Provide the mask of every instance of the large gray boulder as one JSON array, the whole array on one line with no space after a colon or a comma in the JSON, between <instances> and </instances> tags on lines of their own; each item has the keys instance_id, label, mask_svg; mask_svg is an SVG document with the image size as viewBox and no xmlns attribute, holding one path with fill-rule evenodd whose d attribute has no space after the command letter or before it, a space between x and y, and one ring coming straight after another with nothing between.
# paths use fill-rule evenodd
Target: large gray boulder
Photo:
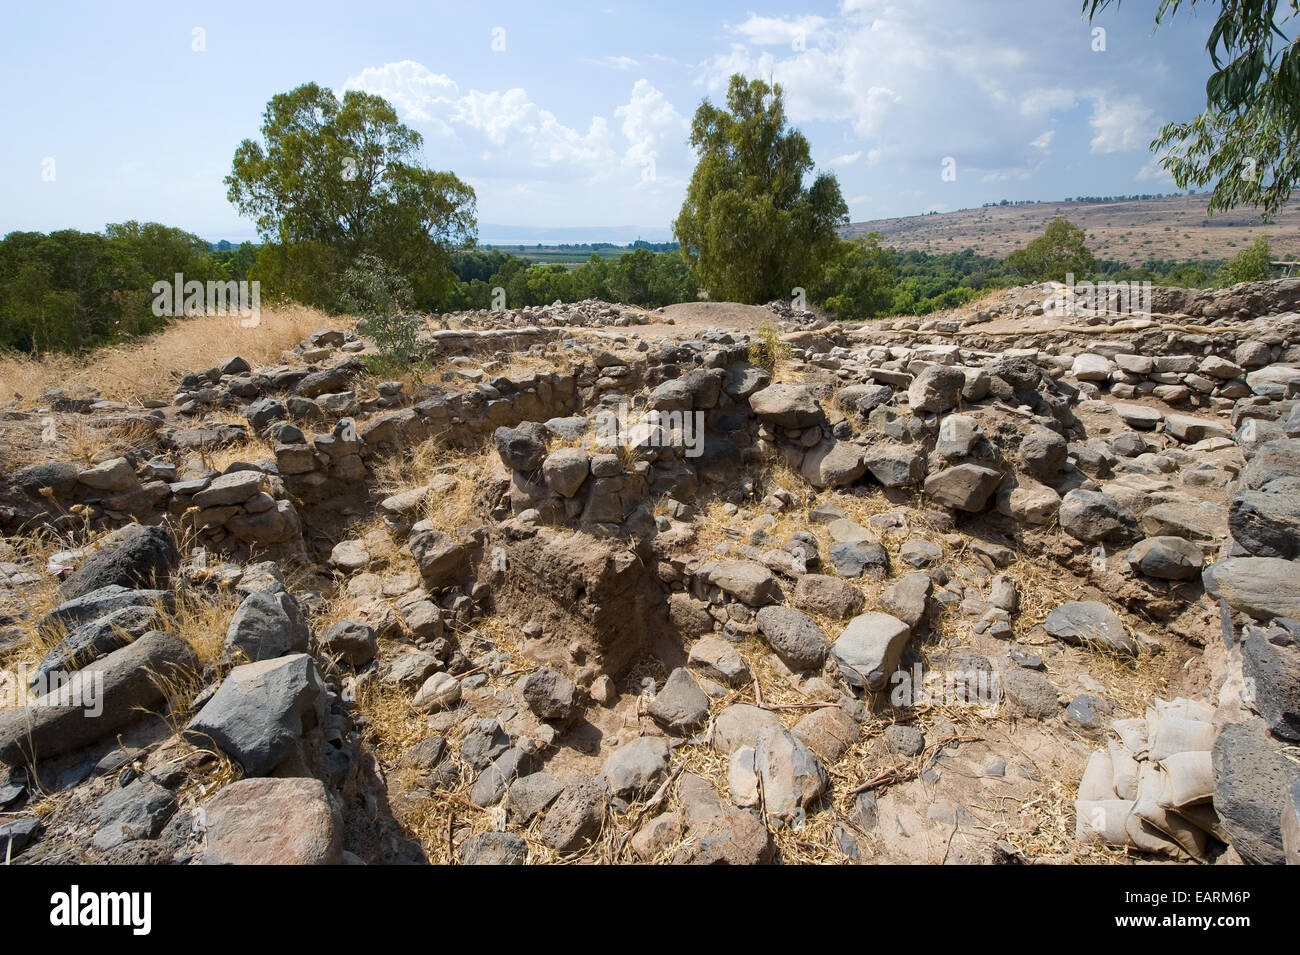
<instances>
[{"instance_id":1,"label":"large gray boulder","mask_svg":"<svg viewBox=\"0 0 1300 955\"><path fill-rule=\"evenodd\" d=\"M580 448L559 448L546 457L542 465L543 480L550 489L566 498L573 497L586 479L590 470L590 453Z\"/></svg>"},{"instance_id":2,"label":"large gray boulder","mask_svg":"<svg viewBox=\"0 0 1300 955\"><path fill-rule=\"evenodd\" d=\"M414 524L408 540L408 545L424 579L431 587L438 588L451 583L463 568L466 556L465 547L447 534L435 528L425 520Z\"/></svg>"},{"instance_id":3,"label":"large gray boulder","mask_svg":"<svg viewBox=\"0 0 1300 955\"><path fill-rule=\"evenodd\" d=\"M782 594L776 579L771 570L764 565L755 561L722 561L701 569L709 582L748 606L759 607L780 601Z\"/></svg>"},{"instance_id":4,"label":"large gray boulder","mask_svg":"<svg viewBox=\"0 0 1300 955\"><path fill-rule=\"evenodd\" d=\"M942 504L967 512L977 512L983 510L1003 479L1002 473L997 470L969 463L964 463L933 474L924 481L925 493Z\"/></svg>"},{"instance_id":5,"label":"large gray boulder","mask_svg":"<svg viewBox=\"0 0 1300 955\"><path fill-rule=\"evenodd\" d=\"M680 667L673 670L663 687L654 697L647 709L650 716L670 731L683 732L701 724L707 719L709 708L708 698L688 670Z\"/></svg>"},{"instance_id":6,"label":"large gray boulder","mask_svg":"<svg viewBox=\"0 0 1300 955\"><path fill-rule=\"evenodd\" d=\"M1281 864L1284 860L1281 828L1283 807L1289 786L1300 778L1300 769L1286 758L1278 745L1269 740L1262 726L1256 722L1224 725L1211 749L1215 782L1213 806L1234 848L1245 862L1259 864Z\"/></svg>"},{"instance_id":7,"label":"large gray boulder","mask_svg":"<svg viewBox=\"0 0 1300 955\"><path fill-rule=\"evenodd\" d=\"M177 551L168 532L158 527L133 525L120 532L117 541L93 553L59 587L59 598L68 601L111 585L133 588L166 588L179 561Z\"/></svg>"},{"instance_id":8,"label":"large gray boulder","mask_svg":"<svg viewBox=\"0 0 1300 955\"><path fill-rule=\"evenodd\" d=\"M186 640L173 633L151 631L128 645L110 653L76 672L60 687L26 707L0 710L0 761L12 765L60 756L88 745L132 723L163 702L165 683L187 681L199 666L197 655Z\"/></svg>"},{"instance_id":9,"label":"large gray boulder","mask_svg":"<svg viewBox=\"0 0 1300 955\"><path fill-rule=\"evenodd\" d=\"M612 794L618 797L628 798L648 794L651 789L664 779L667 773L669 760L669 748L665 739L658 737L640 737L617 748L605 761L602 772Z\"/></svg>"},{"instance_id":10,"label":"large gray boulder","mask_svg":"<svg viewBox=\"0 0 1300 955\"><path fill-rule=\"evenodd\" d=\"M202 862L206 865L335 865L342 861L343 828L339 812L332 803L323 783L313 778L244 778L221 790L203 806L206 825L206 844Z\"/></svg>"},{"instance_id":11,"label":"large gray boulder","mask_svg":"<svg viewBox=\"0 0 1300 955\"><path fill-rule=\"evenodd\" d=\"M589 777L577 775L568 782L545 814L538 832L539 839L561 853L571 853L588 846L598 836L603 822L606 798L605 790Z\"/></svg>"},{"instance_id":12,"label":"large gray boulder","mask_svg":"<svg viewBox=\"0 0 1300 955\"><path fill-rule=\"evenodd\" d=\"M958 368L944 365L931 365L920 372L908 387L908 400L911 410L920 413L929 412L942 413L956 406L961 399L966 380L965 374Z\"/></svg>"},{"instance_id":13,"label":"large gray boulder","mask_svg":"<svg viewBox=\"0 0 1300 955\"><path fill-rule=\"evenodd\" d=\"M750 704L737 703L726 707L718 715L714 723L714 730L712 744L717 751L728 757L743 746L754 746L760 731L765 728L782 727L782 723L775 713Z\"/></svg>"},{"instance_id":14,"label":"large gray boulder","mask_svg":"<svg viewBox=\"0 0 1300 955\"><path fill-rule=\"evenodd\" d=\"M42 618L37 625L37 629L48 629L61 626L69 630L100 618L123 607L146 606L171 607L175 601L171 591L153 589L137 590L112 583L61 603Z\"/></svg>"},{"instance_id":15,"label":"large gray boulder","mask_svg":"<svg viewBox=\"0 0 1300 955\"><path fill-rule=\"evenodd\" d=\"M267 775L290 753L305 731L318 724L323 716L323 683L310 656L299 653L235 667L184 731L185 738L197 746L215 746L236 760L248 776Z\"/></svg>"},{"instance_id":16,"label":"large gray boulder","mask_svg":"<svg viewBox=\"0 0 1300 955\"><path fill-rule=\"evenodd\" d=\"M1289 632L1279 626L1270 630L1248 627L1242 639L1242 670L1248 686L1253 688L1252 704L1260 713L1269 729L1274 735L1283 739L1300 742L1300 652Z\"/></svg>"},{"instance_id":17,"label":"large gray boulder","mask_svg":"<svg viewBox=\"0 0 1300 955\"><path fill-rule=\"evenodd\" d=\"M1232 497L1228 514L1228 526L1234 540L1250 553L1262 557L1273 557L1293 560L1300 557L1300 478L1285 477L1272 480L1261 490L1242 490Z\"/></svg>"},{"instance_id":18,"label":"large gray boulder","mask_svg":"<svg viewBox=\"0 0 1300 955\"><path fill-rule=\"evenodd\" d=\"M863 462L861 451L851 443L829 438L805 453L800 472L811 485L818 488L847 486L855 481L865 473L867 465Z\"/></svg>"},{"instance_id":19,"label":"large gray boulder","mask_svg":"<svg viewBox=\"0 0 1300 955\"><path fill-rule=\"evenodd\" d=\"M55 680L127 644L152 629L161 621L156 607L150 606L133 606L114 611L97 620L82 625L72 630L42 658L29 679L29 684L37 694L43 694Z\"/></svg>"},{"instance_id":20,"label":"large gray boulder","mask_svg":"<svg viewBox=\"0 0 1300 955\"><path fill-rule=\"evenodd\" d=\"M788 730L783 728L765 728L759 731L754 752L754 767L763 785L764 806L769 814L779 819L790 819L796 814L796 810L807 807L823 794L827 784L826 771L815 754L800 740Z\"/></svg>"},{"instance_id":21,"label":"large gray boulder","mask_svg":"<svg viewBox=\"0 0 1300 955\"><path fill-rule=\"evenodd\" d=\"M1207 593L1226 602L1231 609L1246 613L1257 619L1266 620L1276 617L1300 618L1300 563L1277 558L1259 557L1237 557L1220 561L1205 568L1202 578Z\"/></svg>"},{"instance_id":22,"label":"large gray boulder","mask_svg":"<svg viewBox=\"0 0 1300 955\"><path fill-rule=\"evenodd\" d=\"M546 443L549 433L543 424L536 422L525 422L515 428L499 427L493 434L493 441L496 449L503 462L514 470L530 473L537 471L541 467L546 454Z\"/></svg>"},{"instance_id":23,"label":"large gray boulder","mask_svg":"<svg viewBox=\"0 0 1300 955\"><path fill-rule=\"evenodd\" d=\"M810 388L800 385L772 384L749 395L750 405L755 414L766 423L787 429L801 429L820 424L826 419Z\"/></svg>"},{"instance_id":24,"label":"large gray boulder","mask_svg":"<svg viewBox=\"0 0 1300 955\"><path fill-rule=\"evenodd\" d=\"M1200 547L1180 537L1162 536L1143 539L1132 547L1127 555L1127 560L1143 574L1153 578L1171 580L1187 580L1196 578L1200 574L1204 559Z\"/></svg>"},{"instance_id":25,"label":"large gray boulder","mask_svg":"<svg viewBox=\"0 0 1300 955\"><path fill-rule=\"evenodd\" d=\"M900 487L913 484L921 479L925 471L925 457L917 447L898 444L884 444L871 446L863 454L863 460L866 467L877 481L887 487Z\"/></svg>"}]
</instances>

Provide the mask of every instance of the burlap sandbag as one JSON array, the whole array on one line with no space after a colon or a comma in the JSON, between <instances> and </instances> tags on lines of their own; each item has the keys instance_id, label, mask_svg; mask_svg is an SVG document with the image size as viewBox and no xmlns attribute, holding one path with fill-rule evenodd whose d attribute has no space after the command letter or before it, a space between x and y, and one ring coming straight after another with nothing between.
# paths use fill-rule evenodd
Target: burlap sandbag
<instances>
[{"instance_id":1,"label":"burlap sandbag","mask_svg":"<svg viewBox=\"0 0 1300 955\"><path fill-rule=\"evenodd\" d=\"M1129 846L1141 852L1165 856L1180 861L1188 860L1190 856L1178 843L1161 830L1153 826L1138 815L1135 810L1126 820L1126 834Z\"/></svg>"},{"instance_id":2,"label":"burlap sandbag","mask_svg":"<svg viewBox=\"0 0 1300 955\"><path fill-rule=\"evenodd\" d=\"M1216 734L1212 723L1184 718L1168 713L1161 713L1152 725L1149 721L1150 739L1147 759L1159 762L1174 754L1189 752L1208 752L1212 749Z\"/></svg>"},{"instance_id":3,"label":"burlap sandbag","mask_svg":"<svg viewBox=\"0 0 1300 955\"><path fill-rule=\"evenodd\" d=\"M1107 742L1112 768L1112 780L1115 793L1121 799L1136 799L1138 779L1138 764L1132 753L1121 741L1111 740Z\"/></svg>"},{"instance_id":4,"label":"burlap sandbag","mask_svg":"<svg viewBox=\"0 0 1300 955\"><path fill-rule=\"evenodd\" d=\"M1161 807L1180 809L1186 806L1211 801L1214 792L1215 780L1211 753L1207 751L1187 751L1172 754L1160 762L1168 783L1160 798Z\"/></svg>"},{"instance_id":5,"label":"burlap sandbag","mask_svg":"<svg viewBox=\"0 0 1300 955\"><path fill-rule=\"evenodd\" d=\"M1157 764L1148 761L1140 764L1138 796L1133 808L1133 816L1173 841L1192 858L1203 861L1206 857L1207 841L1205 832L1176 813L1166 809L1161 804L1161 795L1168 782L1163 771ZM1130 820L1128 830L1136 845L1142 846L1139 837L1133 834L1135 828Z\"/></svg>"},{"instance_id":6,"label":"burlap sandbag","mask_svg":"<svg viewBox=\"0 0 1300 955\"><path fill-rule=\"evenodd\" d=\"M1077 798L1083 801L1092 802L1117 799L1117 795L1113 783L1112 761L1108 754L1094 751L1090 756L1081 780Z\"/></svg>"},{"instance_id":7,"label":"burlap sandbag","mask_svg":"<svg viewBox=\"0 0 1300 955\"><path fill-rule=\"evenodd\" d=\"M1137 718L1114 720L1111 727L1135 759L1144 759L1148 747L1147 740L1147 724L1145 719Z\"/></svg>"},{"instance_id":8,"label":"burlap sandbag","mask_svg":"<svg viewBox=\"0 0 1300 955\"><path fill-rule=\"evenodd\" d=\"M1226 844L1230 843L1230 839L1211 803L1202 803L1185 806L1175 811L1177 814L1218 841Z\"/></svg>"},{"instance_id":9,"label":"burlap sandbag","mask_svg":"<svg viewBox=\"0 0 1300 955\"><path fill-rule=\"evenodd\" d=\"M1100 844L1123 847L1131 843L1126 826L1134 805L1133 801L1109 799L1105 800L1075 800L1076 818L1075 840L1085 844Z\"/></svg>"},{"instance_id":10,"label":"burlap sandbag","mask_svg":"<svg viewBox=\"0 0 1300 955\"><path fill-rule=\"evenodd\" d=\"M1160 716L1172 716L1184 719L1206 722L1212 722L1215 714L1215 709L1212 705L1179 697L1172 701L1165 701L1158 698L1154 700L1153 705Z\"/></svg>"}]
</instances>

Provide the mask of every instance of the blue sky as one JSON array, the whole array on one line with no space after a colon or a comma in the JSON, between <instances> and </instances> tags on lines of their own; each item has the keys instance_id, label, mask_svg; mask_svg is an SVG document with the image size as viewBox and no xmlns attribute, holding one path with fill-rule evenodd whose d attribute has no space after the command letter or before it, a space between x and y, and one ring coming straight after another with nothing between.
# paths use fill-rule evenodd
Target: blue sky
<instances>
[{"instance_id":1,"label":"blue sky","mask_svg":"<svg viewBox=\"0 0 1300 955\"><path fill-rule=\"evenodd\" d=\"M227 202L222 181L239 140L257 136L266 100L306 81L385 94L425 137L424 162L456 173L476 187L480 223L557 227L638 225L651 235L667 230L681 202L694 161L686 141L689 119L703 97L720 102L730 72L777 79L786 89L788 117L808 135L817 164L836 172L854 220L944 211L992 201L1175 190L1146 148L1162 122L1193 117L1203 106L1210 10L1181 12L1174 22L1153 30L1155 0L1129 0L1089 25L1080 20L1080 0L853 0L795 5L786 3L391 3L353 2L6 4L0 9L0 111L6 135L0 146L0 230L92 229L125 219L157 220L210 238L253 239L255 230ZM941 178L944 159L955 160L956 179ZM1105 28L1104 50L1093 50L1097 26Z\"/></svg>"}]
</instances>

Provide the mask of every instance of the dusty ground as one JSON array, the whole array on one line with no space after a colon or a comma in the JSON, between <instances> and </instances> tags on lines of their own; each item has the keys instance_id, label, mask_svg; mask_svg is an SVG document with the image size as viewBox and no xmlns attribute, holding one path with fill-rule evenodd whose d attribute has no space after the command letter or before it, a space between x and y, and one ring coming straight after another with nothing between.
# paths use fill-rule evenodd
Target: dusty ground
<instances>
[{"instance_id":1,"label":"dusty ground","mask_svg":"<svg viewBox=\"0 0 1300 955\"><path fill-rule=\"evenodd\" d=\"M1300 201L1291 202L1270 225L1262 226L1256 214L1242 210L1209 217L1206 212L1208 196L1175 196L1166 198L1105 203L1049 202L1012 206L1000 206L854 223L843 232L848 238L874 231L884 236L883 244L903 250L915 249L929 253L959 252L969 247L980 255L1003 257L1040 235L1051 220L1062 215L1085 231L1088 246L1099 259L1112 259L1139 265L1152 258L1184 261L1229 259L1261 234L1269 235L1275 259L1300 259Z\"/></svg>"}]
</instances>

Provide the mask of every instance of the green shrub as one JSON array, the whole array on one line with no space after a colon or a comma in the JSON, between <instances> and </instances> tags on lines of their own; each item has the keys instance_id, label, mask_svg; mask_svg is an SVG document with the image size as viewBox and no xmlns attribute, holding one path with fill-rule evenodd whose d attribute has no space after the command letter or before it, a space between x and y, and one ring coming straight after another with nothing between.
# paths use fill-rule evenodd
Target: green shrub
<instances>
[{"instance_id":1,"label":"green shrub","mask_svg":"<svg viewBox=\"0 0 1300 955\"><path fill-rule=\"evenodd\" d=\"M757 331L757 338L749 344L749 359L750 363L767 371L774 376L779 363L788 357L792 348L788 343L780 342L779 331L772 322L764 322Z\"/></svg>"}]
</instances>

